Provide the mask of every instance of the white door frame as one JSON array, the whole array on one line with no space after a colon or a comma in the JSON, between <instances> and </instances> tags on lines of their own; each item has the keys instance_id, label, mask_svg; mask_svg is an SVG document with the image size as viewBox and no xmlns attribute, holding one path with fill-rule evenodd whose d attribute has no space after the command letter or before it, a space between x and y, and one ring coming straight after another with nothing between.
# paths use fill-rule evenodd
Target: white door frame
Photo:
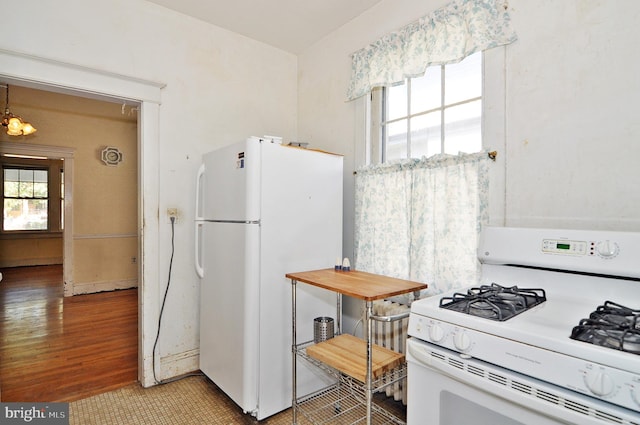
<instances>
[{"instance_id":1,"label":"white door frame","mask_svg":"<svg viewBox=\"0 0 640 425\"><path fill-rule=\"evenodd\" d=\"M135 105L139 105L138 134L138 225L140 267L139 271L138 352L138 379L144 387L154 385L153 372L153 340L156 332L160 298L158 285L146 285L145 282L159 282L159 216L159 188L158 184L159 162L159 109L161 101L161 90L165 84L117 74L11 51L0 49L0 77L4 82L43 90L97 99L129 103ZM65 234L65 243L74 239Z\"/></svg>"}]
</instances>

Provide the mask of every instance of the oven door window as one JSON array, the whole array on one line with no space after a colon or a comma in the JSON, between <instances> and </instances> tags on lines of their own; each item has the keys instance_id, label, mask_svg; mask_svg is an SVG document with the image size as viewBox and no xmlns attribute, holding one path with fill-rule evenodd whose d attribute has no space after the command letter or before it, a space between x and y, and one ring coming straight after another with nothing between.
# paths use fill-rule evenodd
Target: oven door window
<instances>
[{"instance_id":1,"label":"oven door window","mask_svg":"<svg viewBox=\"0 0 640 425\"><path fill-rule=\"evenodd\" d=\"M442 391L440 394L440 425L451 424L489 424L512 425L525 425L522 423L493 410L489 407L481 405L448 391Z\"/></svg>"}]
</instances>

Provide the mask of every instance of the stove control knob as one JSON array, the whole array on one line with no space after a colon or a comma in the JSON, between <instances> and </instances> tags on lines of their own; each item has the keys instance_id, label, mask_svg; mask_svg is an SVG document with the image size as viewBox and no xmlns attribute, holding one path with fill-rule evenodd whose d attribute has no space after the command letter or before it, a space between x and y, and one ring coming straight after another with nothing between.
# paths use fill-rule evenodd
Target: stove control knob
<instances>
[{"instance_id":1,"label":"stove control knob","mask_svg":"<svg viewBox=\"0 0 640 425\"><path fill-rule=\"evenodd\" d=\"M613 258L618 255L619 251L619 247L617 243L609 240L604 240L606 241L601 241L597 243L596 247L597 253L600 257L607 259Z\"/></svg>"},{"instance_id":2,"label":"stove control knob","mask_svg":"<svg viewBox=\"0 0 640 425\"><path fill-rule=\"evenodd\" d=\"M440 324L436 323L432 323L430 326L429 331L429 338L434 342L441 342L444 338L445 335L444 330Z\"/></svg>"},{"instance_id":3,"label":"stove control knob","mask_svg":"<svg viewBox=\"0 0 640 425\"><path fill-rule=\"evenodd\" d=\"M601 397L605 397L611 393L614 389L615 385L613 380L605 371L601 370L595 370L590 372L585 375L585 382L589 390L594 394Z\"/></svg>"},{"instance_id":4,"label":"stove control knob","mask_svg":"<svg viewBox=\"0 0 640 425\"><path fill-rule=\"evenodd\" d=\"M458 350L463 352L468 351L471 346L471 340L468 334L463 330L459 330L455 332L453 339L454 345Z\"/></svg>"}]
</instances>

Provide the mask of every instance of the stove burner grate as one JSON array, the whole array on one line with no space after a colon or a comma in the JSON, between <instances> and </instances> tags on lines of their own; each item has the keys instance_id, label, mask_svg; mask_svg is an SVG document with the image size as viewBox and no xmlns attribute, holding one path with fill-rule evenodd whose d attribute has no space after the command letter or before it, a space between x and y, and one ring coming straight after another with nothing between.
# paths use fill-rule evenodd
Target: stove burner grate
<instances>
[{"instance_id":1,"label":"stove burner grate","mask_svg":"<svg viewBox=\"0 0 640 425\"><path fill-rule=\"evenodd\" d=\"M573 328L570 338L580 341L635 354L640 354L640 310L635 310L607 300L604 305L598 306L596 310L590 314L589 318L582 319L577 326Z\"/></svg>"},{"instance_id":2,"label":"stove burner grate","mask_svg":"<svg viewBox=\"0 0 640 425\"><path fill-rule=\"evenodd\" d=\"M455 293L450 297L444 297L440 299L440 308L443 308L475 316L498 321L504 321L546 301L546 295L544 289L521 289L516 286L508 287L504 287L492 282L492 285L483 285L479 287L470 288L466 293Z\"/></svg>"}]
</instances>

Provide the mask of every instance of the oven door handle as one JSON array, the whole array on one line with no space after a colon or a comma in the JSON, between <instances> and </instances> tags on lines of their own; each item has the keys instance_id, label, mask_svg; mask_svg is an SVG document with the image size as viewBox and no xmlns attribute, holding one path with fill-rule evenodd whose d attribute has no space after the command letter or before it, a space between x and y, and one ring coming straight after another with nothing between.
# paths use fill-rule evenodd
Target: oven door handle
<instances>
[{"instance_id":1,"label":"oven door handle","mask_svg":"<svg viewBox=\"0 0 640 425\"><path fill-rule=\"evenodd\" d=\"M463 384L471 386L478 390L515 403L523 407L560 421L571 424L579 423L586 425L602 425L603 421L589 415L579 413L561 405L541 399L533 395L524 393L506 385L498 383L493 380L477 375L477 370L472 373L466 371L466 363L456 356L444 355L438 352L434 355L428 346L410 340L407 345L409 357L408 362L411 363L410 357L414 358L414 363L419 363ZM521 381L530 381L530 378L524 377Z\"/></svg>"}]
</instances>

